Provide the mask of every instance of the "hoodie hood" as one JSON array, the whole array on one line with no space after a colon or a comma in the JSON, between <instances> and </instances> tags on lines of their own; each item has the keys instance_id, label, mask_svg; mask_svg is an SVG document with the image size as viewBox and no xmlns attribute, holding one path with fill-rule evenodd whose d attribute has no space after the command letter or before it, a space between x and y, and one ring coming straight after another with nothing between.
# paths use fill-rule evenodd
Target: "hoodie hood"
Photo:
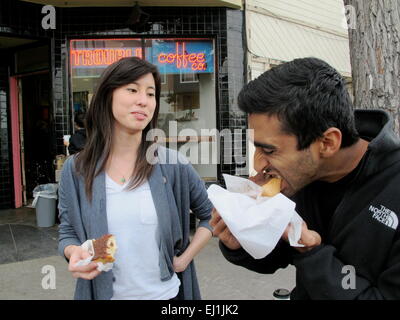
<instances>
[{"instance_id":1,"label":"hoodie hood","mask_svg":"<svg viewBox=\"0 0 400 320\"><path fill-rule=\"evenodd\" d=\"M394 122L390 115L386 111L380 110L355 110L355 116L356 126L359 133L360 137L370 142L368 148L368 159L366 167L366 175L372 175L382 170L391 165L395 162L399 161L400 157L393 157L392 155L396 153L400 155L400 140L393 130L393 124Z\"/></svg>"}]
</instances>

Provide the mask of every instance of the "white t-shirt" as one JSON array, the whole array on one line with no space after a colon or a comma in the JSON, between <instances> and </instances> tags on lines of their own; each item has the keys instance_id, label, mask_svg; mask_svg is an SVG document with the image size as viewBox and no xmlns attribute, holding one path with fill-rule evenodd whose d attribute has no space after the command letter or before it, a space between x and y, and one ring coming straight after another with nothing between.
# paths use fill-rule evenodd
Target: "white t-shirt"
<instances>
[{"instance_id":1,"label":"white t-shirt","mask_svg":"<svg viewBox=\"0 0 400 320\"><path fill-rule=\"evenodd\" d=\"M162 300L174 298L179 292L180 281L175 273L169 281L160 281L159 250L156 238L156 233L158 221L156 212L148 181L133 190L124 190L127 184L119 185L106 174L106 192L107 216L109 233L115 235L118 248L116 253L113 271L115 279L113 286L114 293L112 299L123 300Z\"/></svg>"}]
</instances>

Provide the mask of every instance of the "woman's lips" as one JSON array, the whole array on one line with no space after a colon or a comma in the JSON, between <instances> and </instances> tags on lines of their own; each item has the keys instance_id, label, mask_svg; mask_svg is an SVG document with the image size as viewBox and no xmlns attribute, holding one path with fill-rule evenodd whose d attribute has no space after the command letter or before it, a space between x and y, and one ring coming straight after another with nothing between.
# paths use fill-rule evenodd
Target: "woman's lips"
<instances>
[{"instance_id":1,"label":"woman's lips","mask_svg":"<svg viewBox=\"0 0 400 320\"><path fill-rule=\"evenodd\" d=\"M145 120L147 117L147 115L141 112L131 112L131 114L136 118L134 119L141 120Z\"/></svg>"}]
</instances>

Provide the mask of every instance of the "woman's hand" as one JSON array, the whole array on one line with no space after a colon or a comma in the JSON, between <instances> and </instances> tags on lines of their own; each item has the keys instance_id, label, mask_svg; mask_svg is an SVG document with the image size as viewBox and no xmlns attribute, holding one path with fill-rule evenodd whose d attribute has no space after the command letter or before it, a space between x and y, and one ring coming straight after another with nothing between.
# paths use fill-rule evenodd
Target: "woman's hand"
<instances>
[{"instance_id":1,"label":"woman's hand","mask_svg":"<svg viewBox=\"0 0 400 320\"><path fill-rule=\"evenodd\" d=\"M186 258L183 253L181 256L174 256L173 261L173 262L174 271L177 273L183 272L187 267L191 261L191 260L186 259Z\"/></svg>"},{"instance_id":2,"label":"woman's hand","mask_svg":"<svg viewBox=\"0 0 400 320\"><path fill-rule=\"evenodd\" d=\"M187 248L184 250L180 256L174 256L173 261L173 265L174 271L178 273L184 271L199 252L207 243L212 236L212 231L207 228L201 226L197 228L195 233Z\"/></svg>"},{"instance_id":3,"label":"woman's hand","mask_svg":"<svg viewBox=\"0 0 400 320\"><path fill-rule=\"evenodd\" d=\"M88 258L90 255L88 251L83 249L79 246L69 246L65 248L65 255L69 260L69 265L68 269L72 274L73 278L80 278L88 280L92 280L102 272L97 270L97 263L93 262L85 266L75 266L78 261Z\"/></svg>"}]
</instances>

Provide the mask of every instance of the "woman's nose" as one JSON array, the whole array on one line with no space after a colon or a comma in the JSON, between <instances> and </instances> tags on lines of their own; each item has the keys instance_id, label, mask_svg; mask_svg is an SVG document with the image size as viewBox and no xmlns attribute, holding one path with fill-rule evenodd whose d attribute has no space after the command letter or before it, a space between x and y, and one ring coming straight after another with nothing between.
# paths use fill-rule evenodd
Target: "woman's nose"
<instances>
[{"instance_id":1,"label":"woman's nose","mask_svg":"<svg viewBox=\"0 0 400 320\"><path fill-rule=\"evenodd\" d=\"M138 92L137 97L136 95L137 100L136 101L137 105L144 106L147 104L147 100L148 98L146 93L145 92L141 93L143 92Z\"/></svg>"}]
</instances>

